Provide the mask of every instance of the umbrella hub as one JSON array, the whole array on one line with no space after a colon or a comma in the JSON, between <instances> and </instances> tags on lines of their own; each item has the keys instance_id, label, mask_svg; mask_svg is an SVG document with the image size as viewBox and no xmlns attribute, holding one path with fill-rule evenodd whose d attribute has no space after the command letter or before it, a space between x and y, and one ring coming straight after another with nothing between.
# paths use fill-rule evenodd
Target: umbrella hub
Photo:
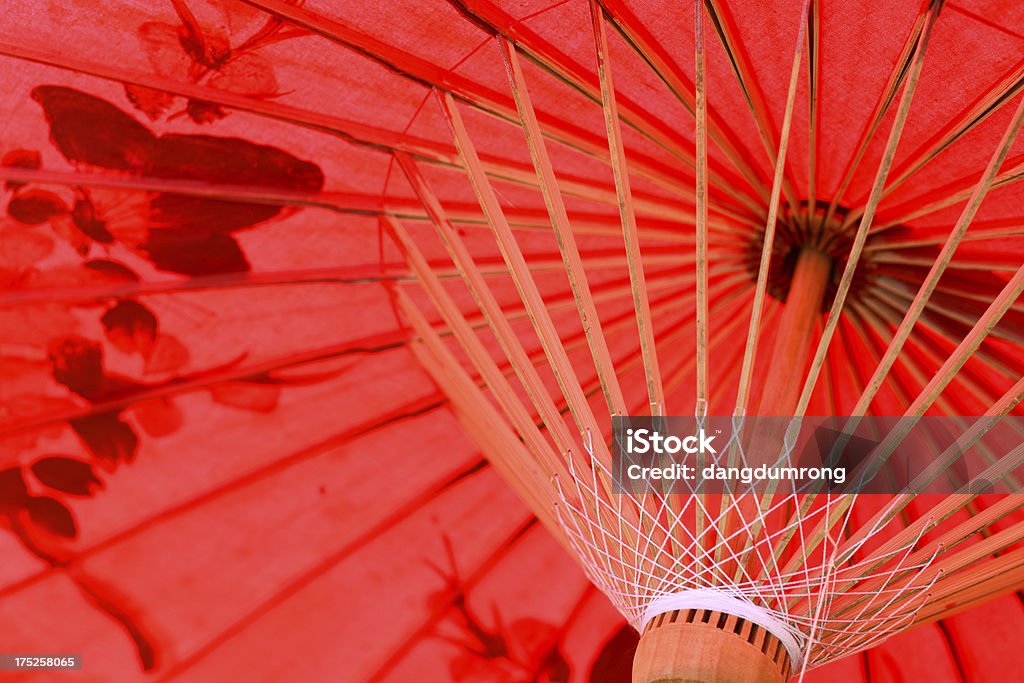
<instances>
[{"instance_id":1,"label":"umbrella hub","mask_svg":"<svg viewBox=\"0 0 1024 683\"><path fill-rule=\"evenodd\" d=\"M633 683L781 683L788 681L793 663L800 658L799 646L791 631L771 612L740 598L709 590L689 590L666 597L654 603L645 615L645 623L634 660Z\"/></svg>"},{"instance_id":2,"label":"umbrella hub","mask_svg":"<svg viewBox=\"0 0 1024 683\"><path fill-rule=\"evenodd\" d=\"M831 309L844 271L850 259L857 224L849 219L849 211L841 207L830 207L826 202L803 203L794 210L787 205L780 212L774 235L766 292L785 305L777 327L771 363L762 381L760 401L756 413L762 415L792 415L798 404L808 363L813 352L813 333L824 313ZM854 301L863 294L872 277L874 249L869 236L850 283L846 301ZM756 281L764 240L763 232L750 242L748 267Z\"/></svg>"},{"instance_id":3,"label":"umbrella hub","mask_svg":"<svg viewBox=\"0 0 1024 683\"><path fill-rule=\"evenodd\" d=\"M812 250L827 256L829 265L825 283L825 289L818 308L823 314L831 308L841 276L849 259L857 224L846 225L850 210L839 206L830 212L828 202L818 201L813 204L805 201L794 211L788 204L781 208L775 231L767 289L769 295L783 303L789 299L802 251ZM872 247L873 237L869 236L853 278L848 296L852 299L858 298L870 281L873 268L872 257L876 252ZM747 249L747 267L753 279L757 278L765 232L761 231L752 237Z\"/></svg>"}]
</instances>

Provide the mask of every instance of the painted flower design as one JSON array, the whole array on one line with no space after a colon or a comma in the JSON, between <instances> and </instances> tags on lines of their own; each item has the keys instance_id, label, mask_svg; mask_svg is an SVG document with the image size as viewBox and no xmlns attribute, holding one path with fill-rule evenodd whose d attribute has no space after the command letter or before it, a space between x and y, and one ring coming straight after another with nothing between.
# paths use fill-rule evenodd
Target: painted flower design
<instances>
[{"instance_id":1,"label":"painted flower design","mask_svg":"<svg viewBox=\"0 0 1024 683\"><path fill-rule=\"evenodd\" d=\"M243 3L202 0L191 2L171 0L179 21L174 24L154 21L142 24L138 30L139 43L156 74L170 78L260 99L276 97L280 92L273 63L261 53L271 44L306 34L274 18L268 18ZM216 105L189 99L182 110L169 113L181 97L135 85L125 85L125 91L135 108L154 121L166 115L170 118L186 115L198 124L211 123L228 115L228 111Z\"/></svg>"},{"instance_id":2,"label":"painted flower design","mask_svg":"<svg viewBox=\"0 0 1024 683\"><path fill-rule=\"evenodd\" d=\"M132 291L144 278L144 265L175 275L194 277L244 272L252 268L236 234L283 216L285 208L171 192L12 182L3 187L5 215L0 216L0 284L16 304L0 308L0 326L6 331L0 349L0 428L12 428L0 441L0 528L14 534L36 557L55 568L65 565L82 533L75 501L101 495L114 472L136 461L146 440L164 438L182 429L186 416L179 406L181 391L205 391L214 404L261 414L275 411L285 387L322 382L344 371L248 370L246 350L216 367L195 367L190 349L164 323L158 305ZM170 133L159 135L114 104L74 88L41 84L30 92L49 126L50 142L72 167L85 173L317 192L325 182L320 168L280 149L238 138ZM159 648L154 638L115 597L117 589L74 578L99 609L121 625L134 643L143 670L157 667ZM216 34L184 32L182 42L211 61L197 78L224 80L247 64L258 73L259 59L245 58L248 48L220 54ZM0 165L39 170L44 156L37 150L14 148L0 156ZM32 294L85 286L112 293L95 297L34 300ZM135 358L134 371L113 370L115 356Z\"/></svg>"},{"instance_id":3,"label":"painted flower design","mask_svg":"<svg viewBox=\"0 0 1024 683\"><path fill-rule=\"evenodd\" d=\"M168 193L75 187L58 190L22 184L12 187L7 209L9 217L26 226L48 225L83 257L103 252L103 248L117 243L140 255L159 270L188 275L205 275L249 270L249 263L233 234L281 215L282 207ZM160 136L109 102L71 88L44 84L32 90L32 98L39 103L50 126L50 139L61 154L79 170L117 173L163 179L241 185L311 192L320 191L324 181L320 168L279 149L238 138L168 133ZM25 150L8 162L38 166L38 157Z\"/></svg>"}]
</instances>

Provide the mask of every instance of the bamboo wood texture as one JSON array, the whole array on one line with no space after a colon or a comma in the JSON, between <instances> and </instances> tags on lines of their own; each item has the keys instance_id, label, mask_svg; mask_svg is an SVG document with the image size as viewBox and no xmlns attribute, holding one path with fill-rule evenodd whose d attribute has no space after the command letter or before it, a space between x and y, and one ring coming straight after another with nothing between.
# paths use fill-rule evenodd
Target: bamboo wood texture
<instances>
[{"instance_id":1,"label":"bamboo wood texture","mask_svg":"<svg viewBox=\"0 0 1024 683\"><path fill-rule=\"evenodd\" d=\"M633 683L783 683L788 680L791 667L789 655L780 640L762 627L741 618L718 611L689 609L666 612L655 617L644 630L634 659Z\"/></svg>"},{"instance_id":2,"label":"bamboo wood texture","mask_svg":"<svg viewBox=\"0 0 1024 683\"><path fill-rule=\"evenodd\" d=\"M798 257L779 330L773 349L772 358L762 393L758 415L792 415L797 403L801 386L797 378L804 376L814 327L821 318L821 306L832 270L832 262L829 256L814 248L805 246L801 250Z\"/></svg>"}]
</instances>

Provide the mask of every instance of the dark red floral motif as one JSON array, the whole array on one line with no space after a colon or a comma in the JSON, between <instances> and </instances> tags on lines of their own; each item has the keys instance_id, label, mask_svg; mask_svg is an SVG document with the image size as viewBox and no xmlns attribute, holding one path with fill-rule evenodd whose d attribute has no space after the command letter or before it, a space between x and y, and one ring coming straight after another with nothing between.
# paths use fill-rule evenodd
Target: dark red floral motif
<instances>
[{"instance_id":1,"label":"dark red floral motif","mask_svg":"<svg viewBox=\"0 0 1024 683\"><path fill-rule=\"evenodd\" d=\"M45 190L30 189L17 193L8 204L8 214L17 221L29 225L38 225L44 223L57 216L68 212L67 208L59 196Z\"/></svg>"},{"instance_id":2,"label":"dark red floral motif","mask_svg":"<svg viewBox=\"0 0 1024 683\"><path fill-rule=\"evenodd\" d=\"M451 661L449 668L453 680L462 683L567 683L571 677L571 669L561 649L561 633L555 626L537 619L525 618L506 624L497 608L493 609L493 626L486 626L467 604L467 586L459 575L450 539L446 535L443 539L449 564L447 570L429 563L445 583L445 588L434 594L431 600L434 607L445 606L449 611L448 621L460 632L459 636L441 635L436 636L459 647L459 652Z\"/></svg>"},{"instance_id":3,"label":"dark red floral motif","mask_svg":"<svg viewBox=\"0 0 1024 683\"><path fill-rule=\"evenodd\" d=\"M89 497L104 486L93 470L90 464L80 459L63 456L48 456L40 459L31 466L31 470L42 483L55 490L69 495Z\"/></svg>"},{"instance_id":4,"label":"dark red floral motif","mask_svg":"<svg viewBox=\"0 0 1024 683\"><path fill-rule=\"evenodd\" d=\"M15 513L27 503L29 497L28 490L19 466L0 470L0 515L10 515Z\"/></svg>"},{"instance_id":5,"label":"dark red floral motif","mask_svg":"<svg viewBox=\"0 0 1024 683\"><path fill-rule=\"evenodd\" d=\"M56 559L49 548L57 549L53 542L60 539L74 539L78 533L77 523L71 510L60 498L65 496L90 497L103 488L103 484L90 464L74 457L61 455L47 455L36 460L27 468L16 466L0 470L0 522L16 531L31 549L45 559ZM32 490L45 489L50 495L34 495L27 484L30 479L35 482Z\"/></svg>"},{"instance_id":6,"label":"dark red floral motif","mask_svg":"<svg viewBox=\"0 0 1024 683\"><path fill-rule=\"evenodd\" d=\"M274 64L260 53L269 45L307 34L275 17L268 17L243 4L216 0L197 1L171 0L179 23L147 22L138 28L139 41L154 71L161 76L260 99L267 99L280 95ZM157 120L166 114L180 98L168 93L136 85L125 85L126 94L134 106L151 120ZM185 114L198 124L211 123L228 115L228 111L216 105L189 99L183 109L169 115L171 119Z\"/></svg>"},{"instance_id":7,"label":"dark red floral motif","mask_svg":"<svg viewBox=\"0 0 1024 683\"><path fill-rule=\"evenodd\" d=\"M162 328L160 316L142 297L115 295L70 302L50 301L7 309L0 318L10 343L47 354L0 352L0 425L15 427L2 446L15 456L0 467L0 527L16 535L28 551L55 568L71 563L81 526L72 503L102 494L107 473L135 461L146 438L161 438L182 428L185 417L177 405L179 391L205 390L217 404L260 413L275 410L284 387L319 382L336 376L339 371L299 374L289 370L247 372L242 366L246 353L223 365L188 373L192 354L178 338ZM161 270L193 276L249 270L249 262L233 234L280 216L281 207L176 194L7 182L7 216L0 228L0 287L25 290L90 286L128 288L142 279L134 268L116 258L112 246L124 247ZM31 91L49 123L52 145L78 170L161 179L317 192L324 182L319 167L275 148L236 138L172 134L158 135L111 103L72 88L44 85ZM153 670L158 665L158 647L114 588L82 573L70 577L95 606L121 625L134 644L143 670ZM70 428L78 437L82 452L33 454L43 440ZM111 372L104 361L116 352L136 356L143 361L138 378ZM14 149L0 160L4 165L40 170L42 155L36 150ZM58 239L71 246L78 259L52 266L42 265L57 249ZM213 70L222 72L250 48L232 50ZM218 44L206 34L188 49ZM199 112L203 103L188 103Z\"/></svg>"},{"instance_id":8,"label":"dark red floral motif","mask_svg":"<svg viewBox=\"0 0 1024 683\"><path fill-rule=\"evenodd\" d=\"M84 257L95 245L121 244L151 262L157 269L189 275L204 275L249 270L249 263L233 234L278 216L283 207L161 192L155 193L71 188L66 196L29 185L14 186L7 215L28 227L48 223ZM81 168L110 170L147 177L313 192L320 191L324 179L320 168L279 149L237 138L175 134L154 135L148 128L108 102L69 87L39 86L32 90L32 97L41 105L50 127L50 140L67 160ZM27 152L9 163L33 164L37 160Z\"/></svg>"},{"instance_id":9,"label":"dark red floral motif","mask_svg":"<svg viewBox=\"0 0 1024 683\"><path fill-rule=\"evenodd\" d=\"M34 150L14 149L4 155L0 161L0 166L4 166L17 168L38 169L41 167L41 156L39 152ZM8 190L17 188L22 184L14 181L7 181L4 187Z\"/></svg>"},{"instance_id":10,"label":"dark red floral motif","mask_svg":"<svg viewBox=\"0 0 1024 683\"><path fill-rule=\"evenodd\" d=\"M156 342L158 333L158 323L156 315L144 305L134 300L121 300L104 314L101 319L107 338L115 347L126 353L139 352L146 355Z\"/></svg>"}]
</instances>

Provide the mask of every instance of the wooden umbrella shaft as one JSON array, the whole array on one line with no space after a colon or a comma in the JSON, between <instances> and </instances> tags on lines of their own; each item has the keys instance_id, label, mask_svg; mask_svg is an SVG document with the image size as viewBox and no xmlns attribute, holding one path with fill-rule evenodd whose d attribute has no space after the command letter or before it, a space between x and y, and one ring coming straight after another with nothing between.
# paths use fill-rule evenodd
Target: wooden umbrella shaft
<instances>
[{"instance_id":1,"label":"wooden umbrella shaft","mask_svg":"<svg viewBox=\"0 0 1024 683\"><path fill-rule=\"evenodd\" d=\"M661 613L649 622L642 635L634 660L633 683L785 683L790 676L792 663L785 647L775 635L757 624L731 614L711 609L683 609Z\"/></svg>"},{"instance_id":2,"label":"wooden umbrella shaft","mask_svg":"<svg viewBox=\"0 0 1024 683\"><path fill-rule=\"evenodd\" d=\"M784 683L789 677L791 665L790 657L776 636L755 624L723 611L703 610L676 610L660 614L649 622L643 633L634 661L633 683ZM793 415L800 397L815 325L819 319L833 264L829 256L811 246L803 246L798 254L780 325L775 340L758 410L759 415ZM773 458L778 451L773 445L783 439L780 434L756 434L755 459Z\"/></svg>"},{"instance_id":3,"label":"wooden umbrella shaft","mask_svg":"<svg viewBox=\"0 0 1024 683\"><path fill-rule=\"evenodd\" d=\"M811 246L803 246L799 252L765 380L757 414L787 416L792 415L799 400L815 325L821 316L822 301L832 272L832 261L829 256Z\"/></svg>"}]
</instances>

